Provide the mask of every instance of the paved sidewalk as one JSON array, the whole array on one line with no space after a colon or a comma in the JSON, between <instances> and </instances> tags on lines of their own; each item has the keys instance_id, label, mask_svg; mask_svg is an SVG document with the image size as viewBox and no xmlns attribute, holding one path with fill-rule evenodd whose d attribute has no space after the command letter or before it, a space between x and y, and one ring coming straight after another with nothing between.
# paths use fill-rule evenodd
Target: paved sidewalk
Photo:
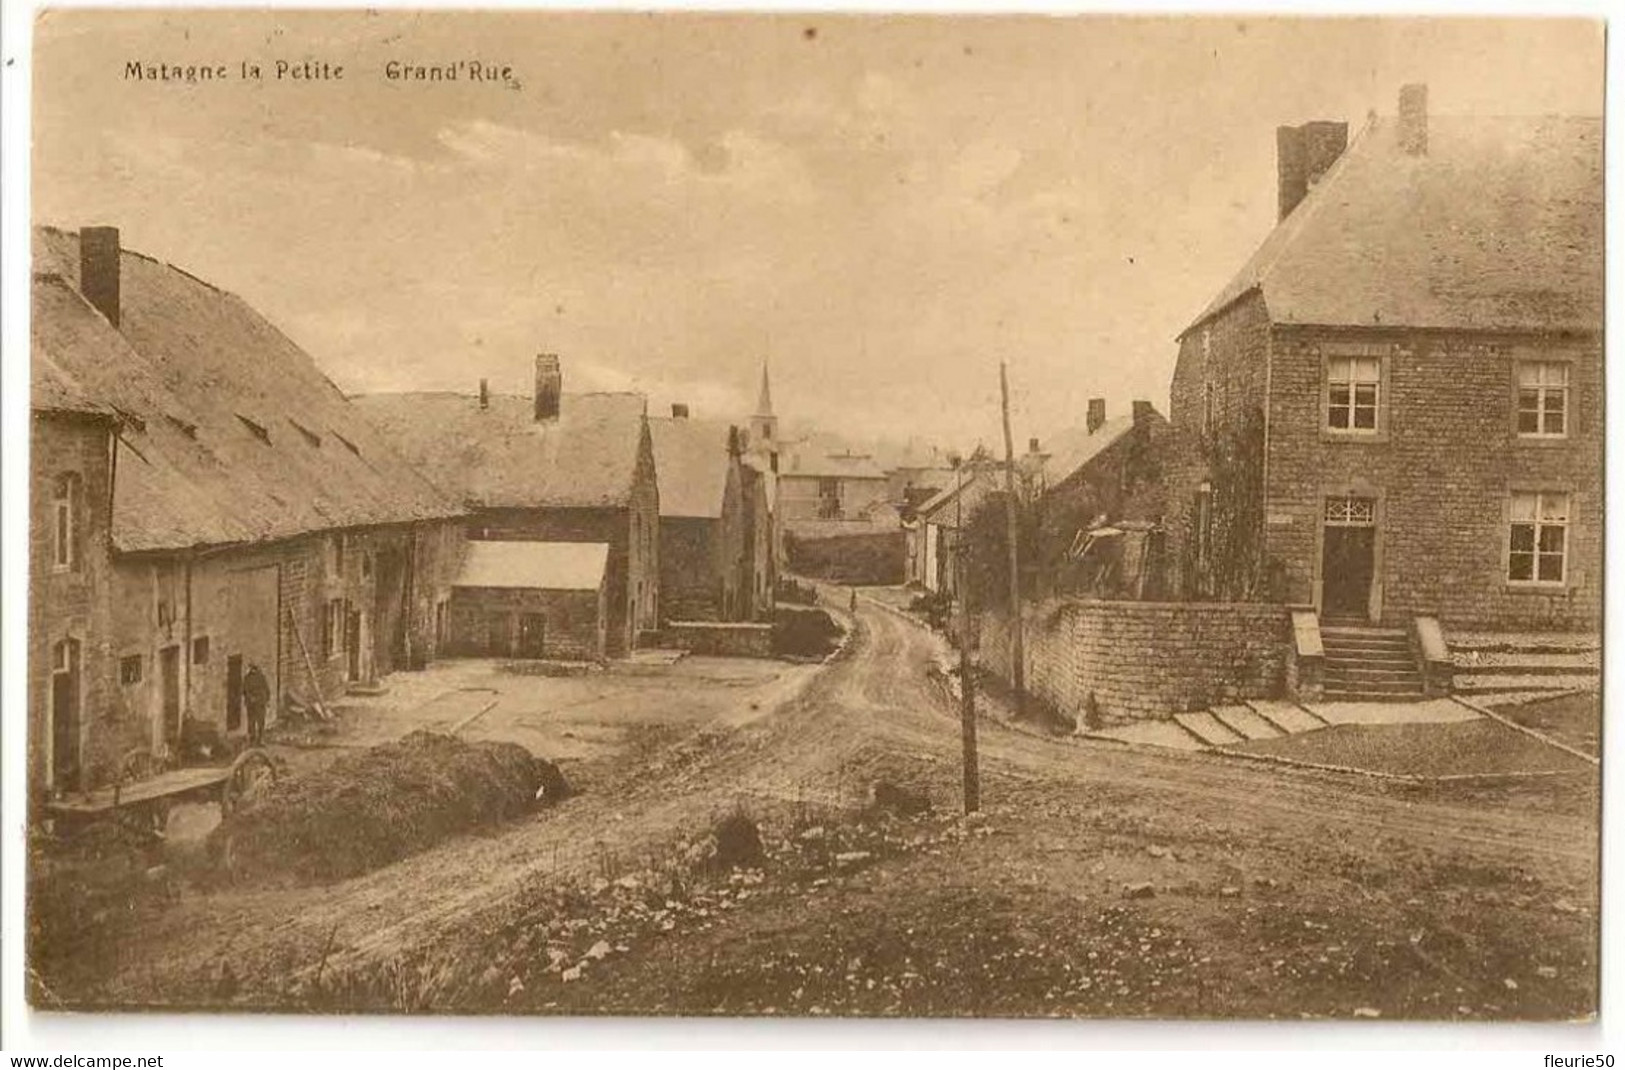
<instances>
[{"instance_id":1,"label":"paved sidewalk","mask_svg":"<svg viewBox=\"0 0 1625 1070\"><path fill-rule=\"evenodd\" d=\"M1448 697L1417 702L1322 702L1305 704L1275 700L1253 700L1197 712L1175 714L1166 719L1142 721L1085 734L1092 738L1186 750L1229 747L1244 743L1306 733L1337 725L1394 725L1451 724L1481 720L1483 715Z\"/></svg>"}]
</instances>

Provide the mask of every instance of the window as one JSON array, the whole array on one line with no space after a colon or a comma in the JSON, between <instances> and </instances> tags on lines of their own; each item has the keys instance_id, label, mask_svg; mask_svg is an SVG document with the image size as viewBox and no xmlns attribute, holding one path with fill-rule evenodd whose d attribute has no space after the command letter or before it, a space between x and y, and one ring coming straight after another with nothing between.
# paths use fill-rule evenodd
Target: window
<instances>
[{"instance_id":1,"label":"window","mask_svg":"<svg viewBox=\"0 0 1625 1070\"><path fill-rule=\"evenodd\" d=\"M192 645L191 661L195 665L202 665L207 664L209 659L210 644L208 636L194 638Z\"/></svg>"},{"instance_id":2,"label":"window","mask_svg":"<svg viewBox=\"0 0 1625 1070\"><path fill-rule=\"evenodd\" d=\"M80 503L82 499L80 476L73 471L57 476L53 492L53 566L59 570L77 570L79 566Z\"/></svg>"},{"instance_id":3,"label":"window","mask_svg":"<svg viewBox=\"0 0 1625 1070\"><path fill-rule=\"evenodd\" d=\"M1381 359L1376 357L1333 357L1327 363L1327 428L1336 431L1375 432L1378 428L1378 413L1381 372Z\"/></svg>"},{"instance_id":4,"label":"window","mask_svg":"<svg viewBox=\"0 0 1625 1070\"><path fill-rule=\"evenodd\" d=\"M838 519L842 517L841 494L840 480L836 478L819 478L818 483L818 519Z\"/></svg>"},{"instance_id":5,"label":"window","mask_svg":"<svg viewBox=\"0 0 1625 1070\"><path fill-rule=\"evenodd\" d=\"M119 665L120 680L121 684L130 685L141 682L143 675L143 660L140 654L121 658Z\"/></svg>"},{"instance_id":6,"label":"window","mask_svg":"<svg viewBox=\"0 0 1625 1070\"><path fill-rule=\"evenodd\" d=\"M343 599L329 599L323 620L322 635L324 657L331 658L335 656L342 650L343 636Z\"/></svg>"},{"instance_id":7,"label":"window","mask_svg":"<svg viewBox=\"0 0 1625 1070\"><path fill-rule=\"evenodd\" d=\"M1522 362L1517 367L1517 431L1520 437L1562 437L1566 435L1569 386L1569 364L1561 362Z\"/></svg>"},{"instance_id":8,"label":"window","mask_svg":"<svg viewBox=\"0 0 1625 1070\"><path fill-rule=\"evenodd\" d=\"M1203 482L1197 492L1195 505L1197 562L1200 567L1205 568L1209 563L1211 555L1212 509L1212 489L1210 483Z\"/></svg>"},{"instance_id":9,"label":"window","mask_svg":"<svg viewBox=\"0 0 1625 1070\"><path fill-rule=\"evenodd\" d=\"M342 532L333 536L331 541L332 551L333 570L335 574L342 575L344 571L345 561L346 537Z\"/></svg>"},{"instance_id":10,"label":"window","mask_svg":"<svg viewBox=\"0 0 1625 1070\"><path fill-rule=\"evenodd\" d=\"M1511 496L1508 568L1508 582L1535 584L1561 584L1565 581L1570 496L1559 492L1523 492Z\"/></svg>"},{"instance_id":11,"label":"window","mask_svg":"<svg viewBox=\"0 0 1625 1070\"><path fill-rule=\"evenodd\" d=\"M1375 524L1375 498L1350 496L1326 498L1324 518L1326 524L1332 526L1371 526Z\"/></svg>"}]
</instances>

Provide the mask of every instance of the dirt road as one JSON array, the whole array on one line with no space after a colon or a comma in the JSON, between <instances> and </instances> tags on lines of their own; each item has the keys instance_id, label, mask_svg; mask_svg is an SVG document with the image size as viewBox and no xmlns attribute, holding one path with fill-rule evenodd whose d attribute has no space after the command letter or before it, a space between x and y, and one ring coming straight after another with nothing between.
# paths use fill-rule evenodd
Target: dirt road
<instances>
[{"instance_id":1,"label":"dirt road","mask_svg":"<svg viewBox=\"0 0 1625 1070\"><path fill-rule=\"evenodd\" d=\"M855 632L846 652L813 676L802 691L744 725L693 725L654 739L578 798L484 836L464 837L360 878L321 888L238 888L193 892L165 909L146 911L87 962L94 967L63 982L69 1003L178 1006L275 1005L285 999L291 981L322 971L339 973L498 931L559 885L649 865L678 853L727 809L753 801L846 806L862 802L878 776L928 782L939 806L951 805L959 743L957 713L928 674L939 639L879 604L860 599ZM1595 884L1596 825L1587 819L1388 794L1379 785L1237 764L1204 756L1146 754L1099 744L1037 738L984 721L981 749L989 803L1019 797L1039 815L1032 798L1097 799L1122 822L1170 821L1218 844L1237 830L1277 843L1285 854L1297 843L1338 843L1357 854L1420 851L1497 864L1539 864L1566 888Z\"/></svg>"}]
</instances>

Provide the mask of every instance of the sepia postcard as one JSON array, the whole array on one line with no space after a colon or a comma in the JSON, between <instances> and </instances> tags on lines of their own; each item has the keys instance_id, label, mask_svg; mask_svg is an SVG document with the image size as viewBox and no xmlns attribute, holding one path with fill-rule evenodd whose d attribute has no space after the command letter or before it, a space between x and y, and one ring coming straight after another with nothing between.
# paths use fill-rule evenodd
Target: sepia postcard
<instances>
[{"instance_id":1,"label":"sepia postcard","mask_svg":"<svg viewBox=\"0 0 1625 1070\"><path fill-rule=\"evenodd\" d=\"M26 999L33 1010L419 1015L1593 1022L1599 1012L1604 446L1604 24L1589 19L72 8L40 11L33 22L26 684L26 814Z\"/></svg>"}]
</instances>

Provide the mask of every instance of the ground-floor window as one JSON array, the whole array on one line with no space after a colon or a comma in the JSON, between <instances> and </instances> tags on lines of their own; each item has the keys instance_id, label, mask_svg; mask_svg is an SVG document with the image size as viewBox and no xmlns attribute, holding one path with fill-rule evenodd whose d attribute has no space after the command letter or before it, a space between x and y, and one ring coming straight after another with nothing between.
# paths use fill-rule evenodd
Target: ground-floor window
<instances>
[{"instance_id":1,"label":"ground-floor window","mask_svg":"<svg viewBox=\"0 0 1625 1070\"><path fill-rule=\"evenodd\" d=\"M1511 496L1508 568L1508 582L1559 584L1565 581L1570 498L1566 492L1517 492Z\"/></svg>"}]
</instances>

